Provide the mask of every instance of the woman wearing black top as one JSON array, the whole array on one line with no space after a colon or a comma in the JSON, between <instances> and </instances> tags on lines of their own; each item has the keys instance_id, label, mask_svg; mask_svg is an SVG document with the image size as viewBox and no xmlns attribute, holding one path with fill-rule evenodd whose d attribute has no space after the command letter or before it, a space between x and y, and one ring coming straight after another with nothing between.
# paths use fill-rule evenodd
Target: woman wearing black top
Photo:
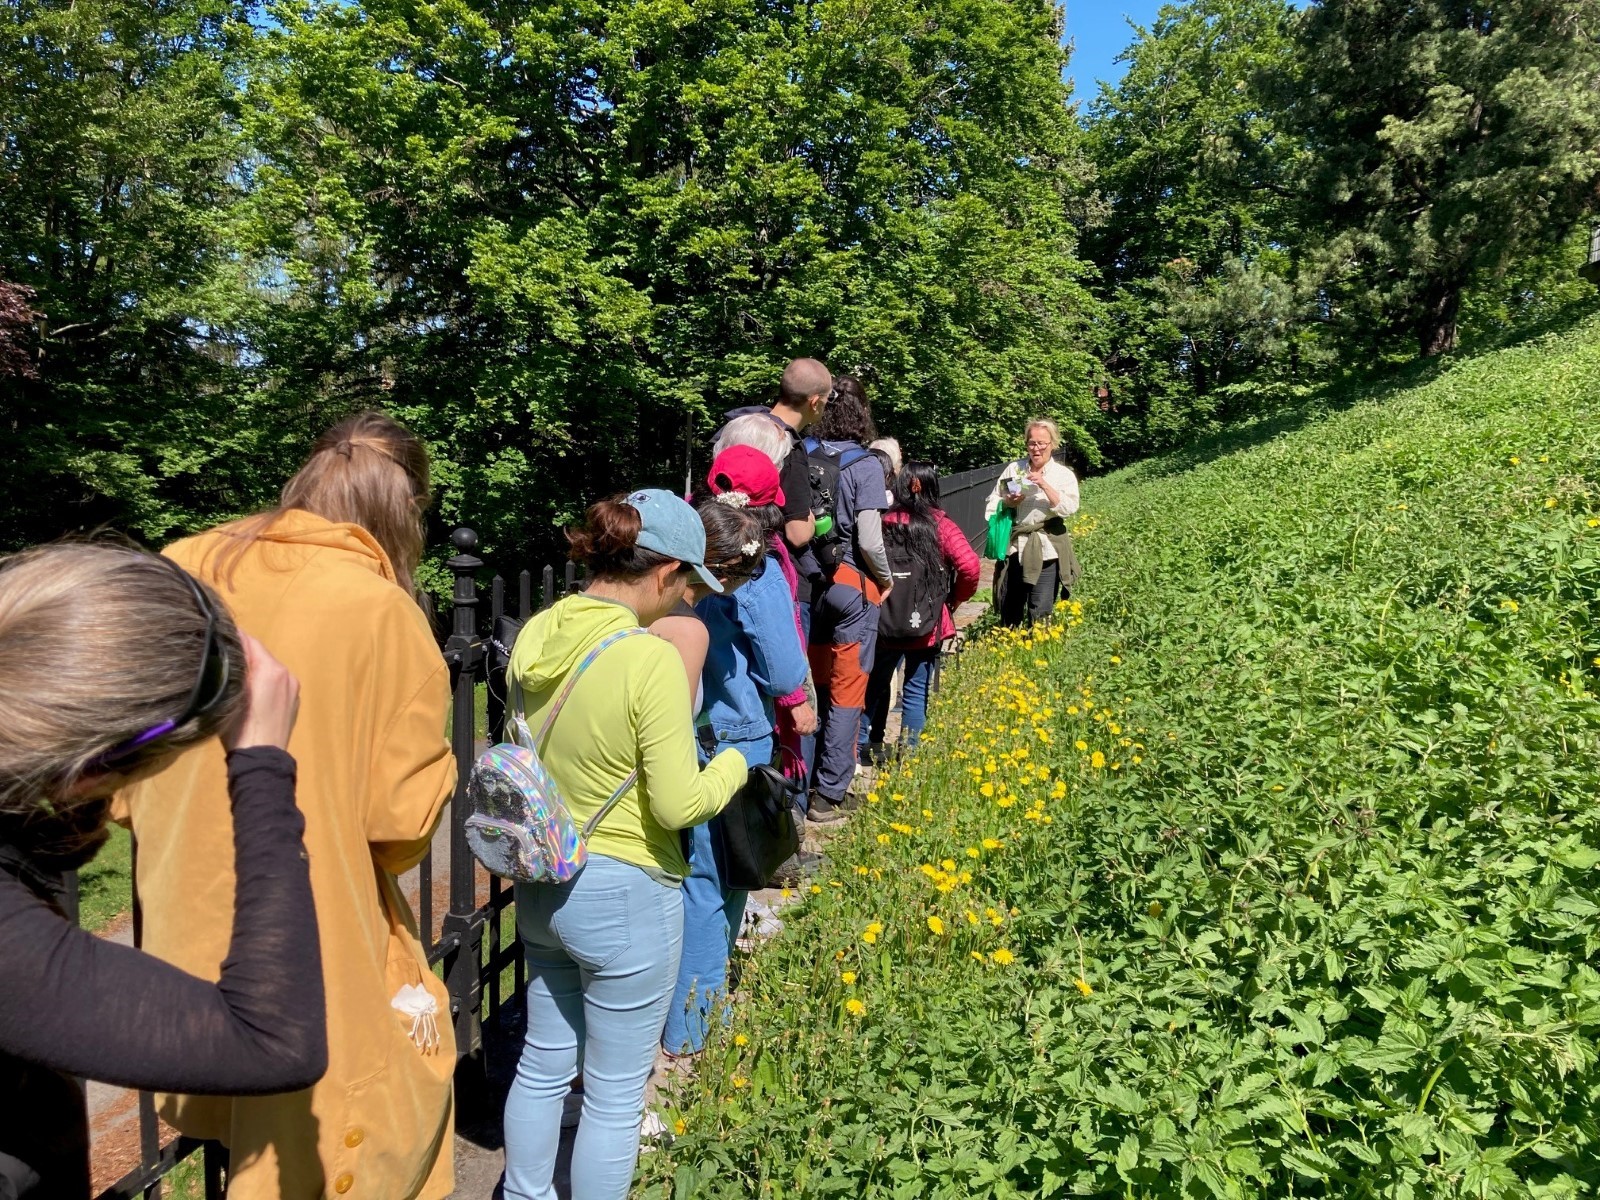
<instances>
[{"instance_id":1,"label":"woman wearing black top","mask_svg":"<svg viewBox=\"0 0 1600 1200\"><path fill-rule=\"evenodd\" d=\"M321 1078L327 1057L319 942L294 792L295 762L283 751L298 710L298 684L259 644L241 636L216 596L172 563L126 546L66 543L15 555L0 566L0 1199L76 1200L89 1194L88 1130L84 1097L73 1075L149 1090L243 1094L299 1090ZM91 860L105 840L109 802L114 790L164 769L182 749L215 735L226 745L239 877L231 951L216 983L190 976L150 956L79 931L62 914L63 874Z\"/></svg>"}]
</instances>

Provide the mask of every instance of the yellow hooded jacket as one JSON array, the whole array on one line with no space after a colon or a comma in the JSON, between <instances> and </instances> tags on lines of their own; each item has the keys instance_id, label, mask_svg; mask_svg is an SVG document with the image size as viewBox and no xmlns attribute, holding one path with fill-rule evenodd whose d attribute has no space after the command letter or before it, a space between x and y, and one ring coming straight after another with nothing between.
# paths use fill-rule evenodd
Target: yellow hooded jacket
<instances>
[{"instance_id":1,"label":"yellow hooded jacket","mask_svg":"<svg viewBox=\"0 0 1600 1200\"><path fill-rule=\"evenodd\" d=\"M441 1200L453 1191L452 1084L455 1056L447 992L428 967L413 915L394 877L420 862L456 781L455 763L445 736L449 675L419 607L398 585L384 551L364 529L290 509L238 560L230 585L217 579L217 554L230 540L214 531L176 543L166 554L217 588L243 630L258 638L301 683L301 709L288 749L298 762L298 789L319 923L327 1002L329 1069L321 1083L302 1093L245 1098L162 1097L161 1115L183 1133L222 1141L231 1148L230 1200L358 1200ZM217 980L231 932L235 881L231 821L221 745L214 740L187 753L169 770L121 795L118 814L137 837L144 949L202 978ZM390 1006L401 986L421 983L436 1000L439 1043L426 1053L411 1040L412 1022Z\"/></svg>"}]
</instances>

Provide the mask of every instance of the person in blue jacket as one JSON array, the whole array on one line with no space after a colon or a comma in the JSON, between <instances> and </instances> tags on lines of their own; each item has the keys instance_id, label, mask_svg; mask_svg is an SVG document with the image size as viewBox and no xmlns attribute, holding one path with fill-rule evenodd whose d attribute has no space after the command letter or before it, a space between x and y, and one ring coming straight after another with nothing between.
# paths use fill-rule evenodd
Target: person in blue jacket
<instances>
[{"instance_id":1,"label":"person in blue jacket","mask_svg":"<svg viewBox=\"0 0 1600 1200\"><path fill-rule=\"evenodd\" d=\"M703 705L698 720L702 752L710 756L732 745L751 765L774 760L775 701L803 686L809 666L796 623L793 596L776 557L775 537L781 536L783 495L772 460L748 447L730 447L714 460L706 481L714 498L700 508L709 528L723 511L746 511L758 516L766 544L757 573L730 595L706 595L694 609L707 628L708 646L702 675ZM679 976L663 1036L663 1048L671 1055L696 1053L703 1047L711 1011L725 993L728 960L743 919L747 893L725 887L712 823L692 830L689 877L683 882L684 934Z\"/></svg>"}]
</instances>

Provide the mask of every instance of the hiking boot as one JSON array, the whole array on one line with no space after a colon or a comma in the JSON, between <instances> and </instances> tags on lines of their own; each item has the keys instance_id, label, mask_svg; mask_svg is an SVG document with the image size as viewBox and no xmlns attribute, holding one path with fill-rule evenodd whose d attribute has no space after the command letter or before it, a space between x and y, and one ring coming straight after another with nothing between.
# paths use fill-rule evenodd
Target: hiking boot
<instances>
[{"instance_id":1,"label":"hiking boot","mask_svg":"<svg viewBox=\"0 0 1600 1200\"><path fill-rule=\"evenodd\" d=\"M796 888L818 872L820 867L822 855L802 850L781 863L770 880L770 886Z\"/></svg>"},{"instance_id":2,"label":"hiking boot","mask_svg":"<svg viewBox=\"0 0 1600 1200\"><path fill-rule=\"evenodd\" d=\"M833 801L814 791L810 797L807 820L817 824L830 824L844 819L845 815L841 802Z\"/></svg>"}]
</instances>

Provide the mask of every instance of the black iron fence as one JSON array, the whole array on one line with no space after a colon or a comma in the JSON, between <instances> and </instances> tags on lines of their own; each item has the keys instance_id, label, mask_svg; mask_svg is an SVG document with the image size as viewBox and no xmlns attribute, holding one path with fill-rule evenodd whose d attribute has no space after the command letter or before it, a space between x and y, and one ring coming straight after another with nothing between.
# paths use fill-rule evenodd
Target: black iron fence
<instances>
[{"instance_id":1,"label":"black iron fence","mask_svg":"<svg viewBox=\"0 0 1600 1200\"><path fill-rule=\"evenodd\" d=\"M582 586L572 563L559 572L547 565L536 577L526 569L514 578L514 605L508 595L508 580L497 574L489 581L487 610L481 604L477 581L486 564L476 556L477 534L463 527L451 535L457 553L446 563L455 580L442 652L451 672L451 740L458 767L457 791L444 823L446 871L437 872L432 848L416 871L416 910L431 965L440 972L449 992L458 1053L457 1107L469 1108L485 1086L483 1029L525 985L521 943L514 935L511 886L479 867L466 844L464 795L468 774L484 742L499 740L504 717L504 689L492 682L491 634L502 616L525 619ZM226 1195L226 1153L218 1146L182 1136L163 1143L153 1098L142 1092L136 1100L140 1164L101 1193L97 1200L161 1200L165 1179L185 1160L198 1160L206 1200L219 1200ZM975 546L985 533L984 503L1002 465L945 476L941 486L942 507ZM137 891L132 899L135 943L139 932ZM76 894L69 897L69 909L75 912Z\"/></svg>"}]
</instances>

